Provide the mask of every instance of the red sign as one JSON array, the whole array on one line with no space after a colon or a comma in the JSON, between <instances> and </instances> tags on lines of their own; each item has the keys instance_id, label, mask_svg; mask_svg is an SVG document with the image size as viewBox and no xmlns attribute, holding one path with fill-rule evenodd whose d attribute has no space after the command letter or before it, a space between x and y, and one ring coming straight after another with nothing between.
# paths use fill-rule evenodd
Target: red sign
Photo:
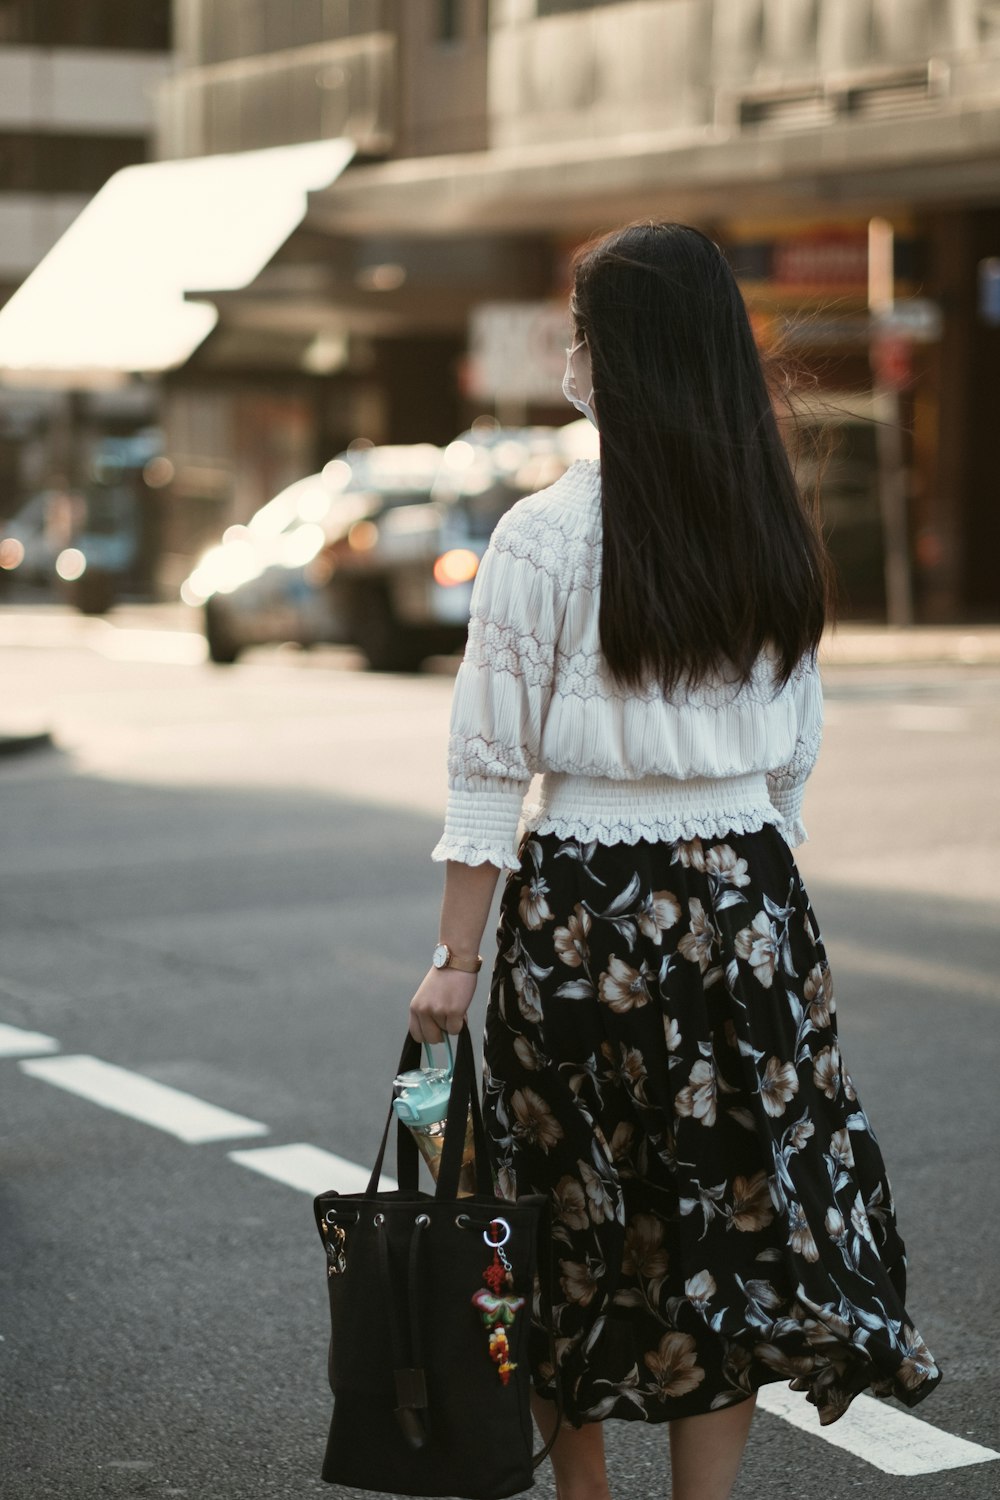
<instances>
[{"instance_id":1,"label":"red sign","mask_svg":"<svg viewBox=\"0 0 1000 1500\"><path fill-rule=\"evenodd\" d=\"M774 243L772 276L775 282L788 287L861 289L867 287L868 267L868 250L867 233L851 229L842 231L830 230Z\"/></svg>"}]
</instances>

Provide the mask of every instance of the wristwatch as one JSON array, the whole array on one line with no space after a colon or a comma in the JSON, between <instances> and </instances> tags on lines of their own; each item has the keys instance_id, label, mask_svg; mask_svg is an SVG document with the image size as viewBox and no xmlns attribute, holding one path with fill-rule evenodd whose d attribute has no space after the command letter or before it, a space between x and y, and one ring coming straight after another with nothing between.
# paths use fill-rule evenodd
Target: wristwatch
<instances>
[{"instance_id":1,"label":"wristwatch","mask_svg":"<svg viewBox=\"0 0 1000 1500\"><path fill-rule=\"evenodd\" d=\"M439 942L433 950L432 961L433 967L437 969L451 968L461 972L470 973L478 973L484 961L480 955L473 963L457 959L447 943Z\"/></svg>"}]
</instances>

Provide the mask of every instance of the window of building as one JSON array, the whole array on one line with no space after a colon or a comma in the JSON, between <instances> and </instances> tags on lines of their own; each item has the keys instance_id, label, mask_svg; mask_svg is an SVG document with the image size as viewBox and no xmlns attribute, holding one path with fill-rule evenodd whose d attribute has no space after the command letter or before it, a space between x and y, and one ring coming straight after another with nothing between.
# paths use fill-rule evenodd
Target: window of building
<instances>
[{"instance_id":1,"label":"window of building","mask_svg":"<svg viewBox=\"0 0 1000 1500\"><path fill-rule=\"evenodd\" d=\"M171 0L83 0L0 0L0 45L167 51L171 45Z\"/></svg>"},{"instance_id":2,"label":"window of building","mask_svg":"<svg viewBox=\"0 0 1000 1500\"><path fill-rule=\"evenodd\" d=\"M94 194L118 169L145 160L146 146L144 139L119 136L40 134L0 132L0 191L51 194Z\"/></svg>"}]
</instances>

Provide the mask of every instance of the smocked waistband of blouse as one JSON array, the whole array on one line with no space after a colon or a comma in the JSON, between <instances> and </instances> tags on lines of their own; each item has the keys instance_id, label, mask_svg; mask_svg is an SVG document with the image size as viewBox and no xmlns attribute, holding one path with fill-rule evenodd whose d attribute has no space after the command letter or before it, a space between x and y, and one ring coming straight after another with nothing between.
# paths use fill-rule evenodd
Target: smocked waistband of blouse
<instances>
[{"instance_id":1,"label":"smocked waistband of blouse","mask_svg":"<svg viewBox=\"0 0 1000 1500\"><path fill-rule=\"evenodd\" d=\"M661 775L626 781L548 772L543 775L539 800L525 808L525 827L535 832L609 843L724 837L727 832L744 833L760 830L765 824L780 825L783 819L769 798L766 777L762 772L729 777L701 777L681 779Z\"/></svg>"}]
</instances>

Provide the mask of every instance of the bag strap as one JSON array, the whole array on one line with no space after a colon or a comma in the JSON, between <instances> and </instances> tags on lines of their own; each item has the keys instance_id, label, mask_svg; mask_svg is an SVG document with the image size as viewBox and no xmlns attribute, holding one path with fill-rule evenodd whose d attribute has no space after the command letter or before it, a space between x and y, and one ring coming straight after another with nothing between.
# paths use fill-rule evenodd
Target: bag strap
<instances>
[{"instance_id":1,"label":"bag strap","mask_svg":"<svg viewBox=\"0 0 1000 1500\"><path fill-rule=\"evenodd\" d=\"M561 1374L557 1358L553 1301L555 1247L551 1232L551 1211L547 1210L539 1225L539 1236L545 1243L545 1250L539 1245L538 1268L540 1299L540 1312L548 1335L549 1355L554 1375L556 1421L551 1435L537 1454L532 1455L532 1468L536 1470L550 1453L560 1433L565 1416Z\"/></svg>"},{"instance_id":2,"label":"bag strap","mask_svg":"<svg viewBox=\"0 0 1000 1500\"><path fill-rule=\"evenodd\" d=\"M467 1022L457 1036L455 1064L451 1086L442 1155L435 1198L456 1200L468 1119L471 1115L475 1155L477 1197L499 1200L493 1188L492 1172L482 1115L471 1034ZM397 1126L396 1137L397 1178L400 1189L417 1190L419 1182L419 1154L411 1132L395 1115L391 1103L365 1197L377 1197L391 1126L395 1118ZM398 1072L407 1071L420 1065L420 1043L407 1035L400 1058Z\"/></svg>"},{"instance_id":3,"label":"bag strap","mask_svg":"<svg viewBox=\"0 0 1000 1500\"><path fill-rule=\"evenodd\" d=\"M377 1225L377 1255L384 1303L388 1317L396 1396L395 1414L404 1437L410 1447L417 1451L426 1445L429 1433L429 1405L420 1326L420 1273L423 1232L431 1222L426 1214L419 1214L414 1222L409 1245L407 1282L409 1338L409 1360L406 1355L391 1270L388 1239L384 1224Z\"/></svg>"},{"instance_id":4,"label":"bag strap","mask_svg":"<svg viewBox=\"0 0 1000 1500\"><path fill-rule=\"evenodd\" d=\"M499 1201L493 1187L493 1178L479 1097L479 1085L470 1030L465 1021L457 1037L456 1058L451 1087L444 1140L435 1198L456 1201L468 1122L471 1116L475 1161L476 1199L491 1198Z\"/></svg>"},{"instance_id":5,"label":"bag strap","mask_svg":"<svg viewBox=\"0 0 1000 1500\"><path fill-rule=\"evenodd\" d=\"M418 1187L419 1154L411 1132L395 1115L390 1100L390 1105L377 1156L365 1195L370 1198L377 1196L391 1126L395 1118L397 1124L396 1141L397 1179L400 1187L414 1190ZM402 1050L397 1071L399 1073L418 1067L420 1062L420 1044L408 1035Z\"/></svg>"}]
</instances>

